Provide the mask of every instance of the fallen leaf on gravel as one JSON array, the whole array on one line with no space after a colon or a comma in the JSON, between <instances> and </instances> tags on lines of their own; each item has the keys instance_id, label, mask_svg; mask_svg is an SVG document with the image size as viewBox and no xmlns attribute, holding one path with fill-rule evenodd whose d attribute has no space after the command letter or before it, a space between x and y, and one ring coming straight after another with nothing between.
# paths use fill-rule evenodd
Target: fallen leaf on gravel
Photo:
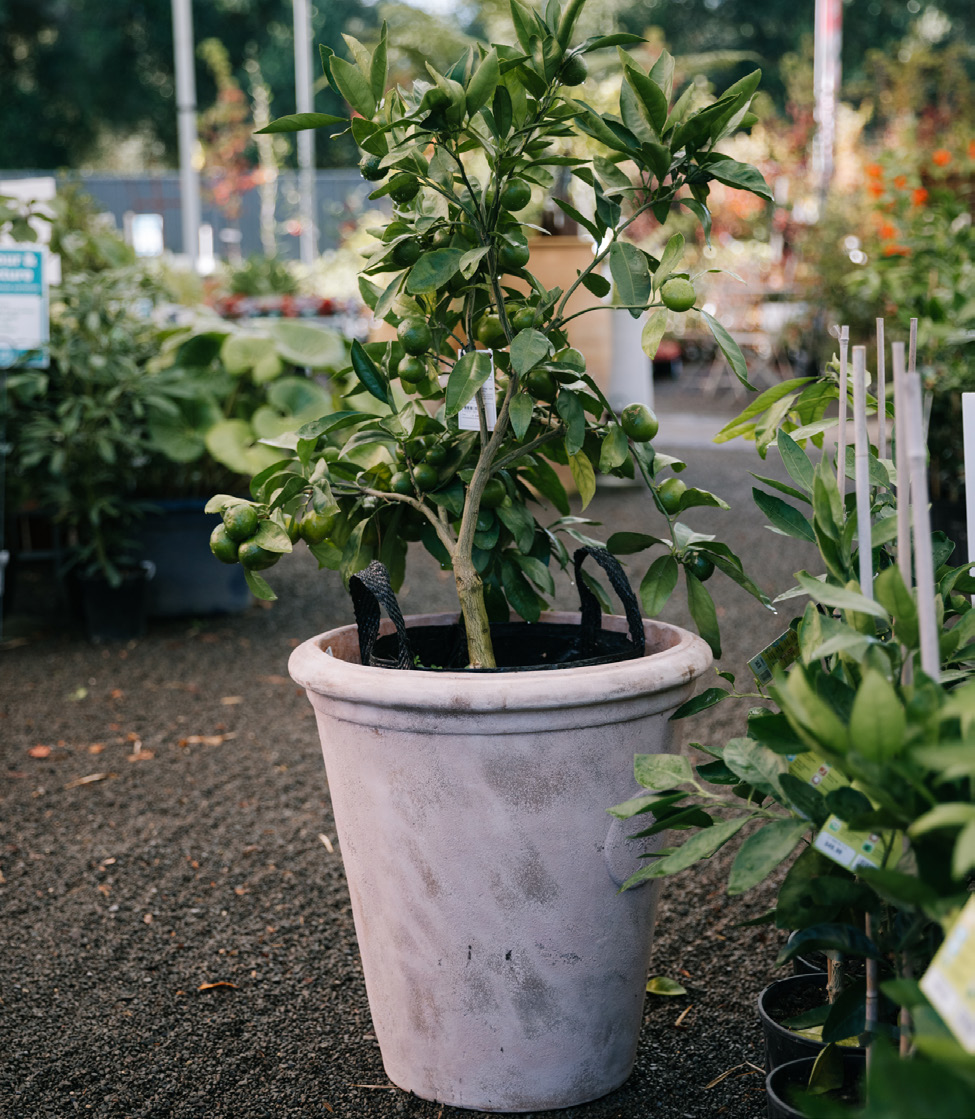
<instances>
[{"instance_id":1,"label":"fallen leaf on gravel","mask_svg":"<svg viewBox=\"0 0 975 1119\"><path fill-rule=\"evenodd\" d=\"M332 1106L327 1102L323 1102L323 1107L330 1113L334 1114L334 1110Z\"/></svg>"},{"instance_id":2,"label":"fallen leaf on gravel","mask_svg":"<svg viewBox=\"0 0 975 1119\"><path fill-rule=\"evenodd\" d=\"M127 761L132 762L137 762L154 759L154 755L153 751L143 748L141 742L137 740L134 745L133 752L127 756Z\"/></svg>"},{"instance_id":3,"label":"fallen leaf on gravel","mask_svg":"<svg viewBox=\"0 0 975 1119\"><path fill-rule=\"evenodd\" d=\"M262 676L258 678L261 682L264 682L277 685L290 683L289 678L279 675L268 675L266 676Z\"/></svg>"},{"instance_id":4,"label":"fallen leaf on gravel","mask_svg":"<svg viewBox=\"0 0 975 1119\"><path fill-rule=\"evenodd\" d=\"M320 833L319 838L329 853L334 853L334 848L330 839L327 835Z\"/></svg>"},{"instance_id":5,"label":"fallen leaf on gravel","mask_svg":"<svg viewBox=\"0 0 975 1119\"><path fill-rule=\"evenodd\" d=\"M693 1008L693 1004L690 1004L683 1010L674 1023L674 1028L684 1028L683 1024L685 1019Z\"/></svg>"},{"instance_id":6,"label":"fallen leaf on gravel","mask_svg":"<svg viewBox=\"0 0 975 1119\"><path fill-rule=\"evenodd\" d=\"M74 780L64 785L64 789L71 789L105 780L115 776L113 773L105 772L91 774Z\"/></svg>"},{"instance_id":7,"label":"fallen leaf on gravel","mask_svg":"<svg viewBox=\"0 0 975 1119\"><path fill-rule=\"evenodd\" d=\"M102 752L105 748L105 743L94 743L88 746L88 752L92 754L98 754Z\"/></svg>"},{"instance_id":8,"label":"fallen leaf on gravel","mask_svg":"<svg viewBox=\"0 0 975 1119\"><path fill-rule=\"evenodd\" d=\"M204 991L219 988L229 988L236 989L237 985L231 982L225 981L218 981L216 982L202 984L198 987L198 991Z\"/></svg>"},{"instance_id":9,"label":"fallen leaf on gravel","mask_svg":"<svg viewBox=\"0 0 975 1119\"><path fill-rule=\"evenodd\" d=\"M756 1072L760 1072L764 1077L765 1071L747 1061L726 1070L705 1085L705 1090L711 1089L736 1072L741 1069L745 1069L750 1070L742 1075L750 1075Z\"/></svg>"},{"instance_id":10,"label":"fallen leaf on gravel","mask_svg":"<svg viewBox=\"0 0 975 1119\"><path fill-rule=\"evenodd\" d=\"M88 694L88 689L82 685L77 688L67 698L71 701L80 701L86 698Z\"/></svg>"},{"instance_id":11,"label":"fallen leaf on gravel","mask_svg":"<svg viewBox=\"0 0 975 1119\"><path fill-rule=\"evenodd\" d=\"M648 993L661 996L678 996L687 994L686 989L679 983L673 980L663 976L657 976L651 978L647 983L646 989Z\"/></svg>"},{"instance_id":12,"label":"fallen leaf on gravel","mask_svg":"<svg viewBox=\"0 0 975 1119\"><path fill-rule=\"evenodd\" d=\"M110 698L113 699L120 699L124 698L124 694L123 690L118 688L111 689Z\"/></svg>"},{"instance_id":13,"label":"fallen leaf on gravel","mask_svg":"<svg viewBox=\"0 0 975 1119\"><path fill-rule=\"evenodd\" d=\"M143 918L143 922L147 925L153 923L153 913L146 913Z\"/></svg>"},{"instance_id":14,"label":"fallen leaf on gravel","mask_svg":"<svg viewBox=\"0 0 975 1119\"><path fill-rule=\"evenodd\" d=\"M28 749L27 753L31 757L41 759L50 757L53 751L52 747L47 745L39 744Z\"/></svg>"},{"instance_id":15,"label":"fallen leaf on gravel","mask_svg":"<svg viewBox=\"0 0 975 1119\"><path fill-rule=\"evenodd\" d=\"M199 744L208 746L219 745L228 740L236 737L236 732L229 732L224 734L206 735L189 735L179 740L178 745L182 747Z\"/></svg>"},{"instance_id":16,"label":"fallen leaf on gravel","mask_svg":"<svg viewBox=\"0 0 975 1119\"><path fill-rule=\"evenodd\" d=\"M234 705L243 703L245 697L241 696L225 696L221 698L221 705Z\"/></svg>"}]
</instances>

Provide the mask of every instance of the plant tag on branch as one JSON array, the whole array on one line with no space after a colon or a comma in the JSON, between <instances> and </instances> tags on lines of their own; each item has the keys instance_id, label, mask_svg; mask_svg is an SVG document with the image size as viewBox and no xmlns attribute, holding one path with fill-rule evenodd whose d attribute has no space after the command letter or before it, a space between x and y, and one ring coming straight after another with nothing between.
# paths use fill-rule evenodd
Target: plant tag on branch
<instances>
[{"instance_id":1,"label":"plant tag on branch","mask_svg":"<svg viewBox=\"0 0 975 1119\"><path fill-rule=\"evenodd\" d=\"M786 668L795 661L799 654L798 636L795 630L789 629L777 638L747 663L760 685L768 685L772 680L775 667Z\"/></svg>"},{"instance_id":2,"label":"plant tag on branch","mask_svg":"<svg viewBox=\"0 0 975 1119\"><path fill-rule=\"evenodd\" d=\"M817 836L813 846L828 858L849 870L854 871L861 867L882 869L893 853L899 855L901 850L900 833L880 833L855 831L836 815L831 815Z\"/></svg>"},{"instance_id":3,"label":"plant tag on branch","mask_svg":"<svg viewBox=\"0 0 975 1119\"><path fill-rule=\"evenodd\" d=\"M947 937L935 955L928 969L920 981L920 987L957 1039L968 1053L975 1054L975 984L971 981L975 971L975 898L970 898Z\"/></svg>"},{"instance_id":4,"label":"plant tag on branch","mask_svg":"<svg viewBox=\"0 0 975 1119\"><path fill-rule=\"evenodd\" d=\"M479 391L480 398L483 403L487 427L488 431L493 431L497 421L496 389L494 376L493 352L491 358L491 372L484 384ZM480 431L480 425L477 402L478 394L473 397L458 413L458 423L460 431Z\"/></svg>"}]
</instances>

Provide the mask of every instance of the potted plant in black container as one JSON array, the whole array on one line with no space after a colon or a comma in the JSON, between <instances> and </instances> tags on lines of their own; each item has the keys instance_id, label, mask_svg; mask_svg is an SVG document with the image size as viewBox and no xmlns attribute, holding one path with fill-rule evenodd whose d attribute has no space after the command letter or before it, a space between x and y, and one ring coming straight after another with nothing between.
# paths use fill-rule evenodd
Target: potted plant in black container
<instances>
[{"instance_id":1,"label":"potted plant in black container","mask_svg":"<svg viewBox=\"0 0 975 1119\"><path fill-rule=\"evenodd\" d=\"M294 650L290 670L315 705L376 1031L387 1071L394 1083L423 1097L472 1108L514 1112L566 1107L603 1095L623 1082L632 1067L641 1020L655 891L617 892L634 867L631 844L602 808L632 790L632 756L639 749L666 749L668 712L688 697L719 644L715 611L703 582L716 568L759 595L728 548L676 519L693 506L724 504L677 476L684 465L652 450L657 421L644 406L616 415L566 335L568 299L581 287L644 315L644 347L651 357L673 308L694 303L693 283L681 270L683 238L675 234L658 260L624 238L639 214L665 222L673 209L687 207L708 227L707 188L712 178L768 196L759 173L718 153L718 141L747 122L757 73L692 112L690 90L673 97L673 60L664 52L647 73L621 50L620 115L599 113L578 97L589 52L639 42L630 34L574 39L581 0L535 12L513 0L515 44L473 47L449 70L405 89L387 88L386 31L373 51L350 39L352 62L322 50L326 78L352 109L349 119L311 113L274 122L272 130L343 126L361 147L363 173L394 206L362 271L362 297L396 337L351 348L352 390L339 409L276 441L281 459L254 477L250 502L219 494L208 507L223 516L212 543L220 559L242 561L255 594L273 595L262 573L303 538L323 566L343 572L357 601L359 624L331 629ZM584 508L593 495L597 471L644 480L671 533L616 539L618 552L660 549L639 589L645 613L656 614L684 574L692 616L707 642L673 626L643 620L632 593L571 508L564 484L570 477ZM590 262L549 288L535 277L522 210L567 168L589 192L589 212L556 202L594 241ZM394 599L411 541L418 541L454 574L459 611L402 619ZM582 612L546 614L555 569L574 565ZM599 620L604 591L583 564L589 557L609 571L627 615ZM741 354L717 322L707 320L742 377ZM534 659L525 652L542 632L556 639ZM571 155L567 143L581 136L590 147Z\"/></svg>"}]
</instances>

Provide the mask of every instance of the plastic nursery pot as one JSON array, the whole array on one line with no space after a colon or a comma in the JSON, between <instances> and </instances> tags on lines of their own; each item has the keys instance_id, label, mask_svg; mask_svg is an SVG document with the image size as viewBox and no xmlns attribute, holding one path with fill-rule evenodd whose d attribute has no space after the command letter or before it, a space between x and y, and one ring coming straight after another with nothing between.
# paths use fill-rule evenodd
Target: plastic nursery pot
<instances>
[{"instance_id":1,"label":"plastic nursery pot","mask_svg":"<svg viewBox=\"0 0 975 1119\"><path fill-rule=\"evenodd\" d=\"M793 975L801 975L815 974L826 971L827 959L824 953L814 951L806 955L798 955L792 958ZM788 942L792 941L797 933L793 932L789 935Z\"/></svg>"},{"instance_id":2,"label":"plastic nursery pot","mask_svg":"<svg viewBox=\"0 0 975 1119\"><path fill-rule=\"evenodd\" d=\"M85 636L93 643L132 640L144 636L147 622L147 600L148 586L156 571L151 561L143 561L139 566L121 570L122 580L118 586L112 586L103 575L77 575L76 589Z\"/></svg>"},{"instance_id":3,"label":"plastic nursery pot","mask_svg":"<svg viewBox=\"0 0 975 1119\"><path fill-rule=\"evenodd\" d=\"M770 1072L779 1065L804 1058L815 1058L824 1047L824 1042L805 1037L781 1024L781 1020L790 1018L802 1012L827 1003L827 975L824 971L790 976L773 981L759 994L758 1007L766 1048L766 1071ZM844 1047L844 1052L864 1054L865 1050L860 1047Z\"/></svg>"},{"instance_id":4,"label":"plastic nursery pot","mask_svg":"<svg viewBox=\"0 0 975 1119\"><path fill-rule=\"evenodd\" d=\"M768 1119L803 1119L805 1113L798 1109L790 1102L797 1093L807 1086L815 1060L813 1056L781 1064L769 1073L766 1080L767 1106ZM835 1094L846 1103L860 1104L862 1097L862 1088L865 1072L865 1053L861 1050L843 1052L844 1083ZM831 1098L835 1093L828 1093L826 1098Z\"/></svg>"},{"instance_id":5,"label":"plastic nursery pot","mask_svg":"<svg viewBox=\"0 0 975 1119\"><path fill-rule=\"evenodd\" d=\"M494 1112L543 1111L585 1103L620 1087L632 1070L641 1022L657 890L650 884L619 894L619 886L639 865L646 843L629 839L634 823L611 820L605 808L635 794L633 754L668 750L671 733L667 715L693 692L694 681L712 662L702 640L673 626L645 621L646 654L626 661L540 672L430 672L362 666L356 626L333 630L301 645L291 656L290 673L306 690L315 709L375 1030L386 1072L398 1087L443 1104ZM454 623L454 614L406 618L408 628ZM542 619L579 626L579 614L549 614ZM603 618L603 628L626 632L625 618Z\"/></svg>"}]
</instances>

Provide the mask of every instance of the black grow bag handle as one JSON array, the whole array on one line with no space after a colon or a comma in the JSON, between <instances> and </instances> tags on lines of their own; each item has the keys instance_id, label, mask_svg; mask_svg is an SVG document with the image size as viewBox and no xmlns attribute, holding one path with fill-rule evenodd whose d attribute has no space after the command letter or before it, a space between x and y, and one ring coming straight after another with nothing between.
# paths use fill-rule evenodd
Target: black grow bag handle
<instances>
[{"instance_id":1,"label":"black grow bag handle","mask_svg":"<svg viewBox=\"0 0 975 1119\"><path fill-rule=\"evenodd\" d=\"M589 656L593 653L601 627L601 607L596 596L582 577L582 566L587 556L591 556L604 570L623 605L629 628L630 639L636 651L635 656L643 656L645 649L645 633L639 604L618 560L605 548L593 545L588 545L577 550L573 556L575 579L580 598L580 651L583 656Z\"/></svg>"},{"instance_id":2,"label":"black grow bag handle","mask_svg":"<svg viewBox=\"0 0 975 1119\"><path fill-rule=\"evenodd\" d=\"M350 577L349 585L358 632L361 664L369 666L374 665L373 651L380 630L380 604L384 607L395 627L398 638L396 668L407 669L414 667L414 657L410 644L404 619L391 585L387 568L380 562L374 559L366 568Z\"/></svg>"}]
</instances>

